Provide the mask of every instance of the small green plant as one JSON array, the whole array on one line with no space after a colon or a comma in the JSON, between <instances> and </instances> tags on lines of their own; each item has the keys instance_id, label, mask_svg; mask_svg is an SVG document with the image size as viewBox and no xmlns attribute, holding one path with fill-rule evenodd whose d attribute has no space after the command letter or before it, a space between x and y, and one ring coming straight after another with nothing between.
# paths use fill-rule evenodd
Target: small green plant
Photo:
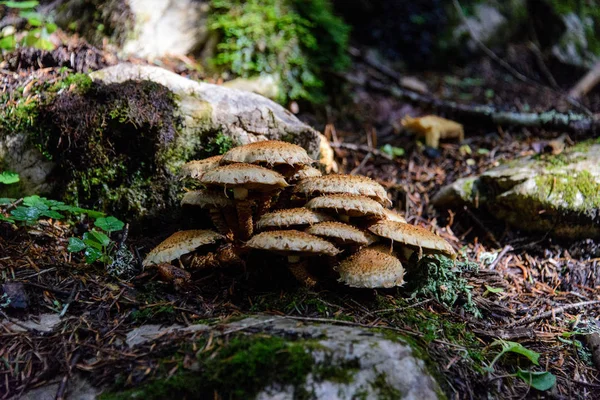
<instances>
[{"instance_id":1,"label":"small green plant","mask_svg":"<svg viewBox=\"0 0 600 400\"><path fill-rule=\"evenodd\" d=\"M405 150L404 149L399 147L395 147L390 144L387 144L380 148L380 151L388 155L393 158L400 157L404 156L405 152Z\"/></svg>"},{"instance_id":2,"label":"small green plant","mask_svg":"<svg viewBox=\"0 0 600 400\"><path fill-rule=\"evenodd\" d=\"M51 200L37 195L31 195L23 198L19 200L10 198L0 198L0 209L5 208L8 212L8 208L12 208L6 217L0 214L0 221L12 223L22 223L26 225L33 225L43 218L49 218L61 220L66 218L65 213L71 214L73 216L77 216L86 215L91 218L99 218L104 216L103 213L96 211L68 205L63 202L55 200Z\"/></svg>"},{"instance_id":3,"label":"small green plant","mask_svg":"<svg viewBox=\"0 0 600 400\"><path fill-rule=\"evenodd\" d=\"M501 350L484 370L493 373L494 371L494 366L502 356L508 353L512 353L524 356L532 363L538 367L540 354L534 351L528 349L516 342L500 340L502 339L499 339L491 343L490 347L501 346ZM531 371L518 368L518 371L514 374L512 376L518 377L535 389L542 391L551 389L556 384L556 377L551 373L547 371Z\"/></svg>"},{"instance_id":4,"label":"small green plant","mask_svg":"<svg viewBox=\"0 0 600 400\"><path fill-rule=\"evenodd\" d=\"M0 175L0 183L5 184L11 184L16 183L20 181L19 175L13 172L7 171L3 171Z\"/></svg>"},{"instance_id":5,"label":"small green plant","mask_svg":"<svg viewBox=\"0 0 600 400\"><path fill-rule=\"evenodd\" d=\"M227 136L222 133L218 133L215 137L210 139L208 143L204 147L204 151L209 155L220 155L225 153L234 147L234 143L232 139L228 136Z\"/></svg>"},{"instance_id":6,"label":"small green plant","mask_svg":"<svg viewBox=\"0 0 600 400\"><path fill-rule=\"evenodd\" d=\"M113 262L113 254L117 249L116 243L108 236L113 232L122 230L124 226L123 222L114 217L110 216L96 219L94 226L100 230L93 229L83 234L82 238L73 237L69 238L69 243L67 250L74 253L84 252L85 259L86 263L91 264L97 261L101 261L105 266Z\"/></svg>"},{"instance_id":7,"label":"small green plant","mask_svg":"<svg viewBox=\"0 0 600 400\"><path fill-rule=\"evenodd\" d=\"M0 1L0 7L5 7L13 10L22 18L26 20L26 26L24 30L18 31L12 26L5 27L0 33L0 50L13 50L18 47L33 47L45 50L51 50L55 48L54 44L48 38L58 27L45 16L35 10L39 3L38 1Z\"/></svg>"}]
</instances>

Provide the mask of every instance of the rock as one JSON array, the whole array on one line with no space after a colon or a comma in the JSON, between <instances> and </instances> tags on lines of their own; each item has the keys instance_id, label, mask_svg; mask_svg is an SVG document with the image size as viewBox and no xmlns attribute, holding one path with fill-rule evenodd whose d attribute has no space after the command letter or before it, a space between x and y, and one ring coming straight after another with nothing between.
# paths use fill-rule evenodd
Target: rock
<instances>
[{"instance_id":1,"label":"rock","mask_svg":"<svg viewBox=\"0 0 600 400\"><path fill-rule=\"evenodd\" d=\"M189 147L198 146L201 139L209 133L220 132L229 137L236 143L245 144L260 140L283 140L297 144L305 148L311 157L318 159L320 141L318 132L298 120L293 114L271 100L255 94L206 83L193 81L161 68L147 65L121 64L90 73L93 79L108 83L123 82L129 80L149 80L165 86L175 94L179 109L178 113L184 123L174 146Z\"/></svg>"},{"instance_id":2,"label":"rock","mask_svg":"<svg viewBox=\"0 0 600 400\"><path fill-rule=\"evenodd\" d=\"M436 207L455 207L466 204L472 207L478 206L515 227L525 231L542 233L549 232L557 237L568 239L581 239L595 237L600 237L600 141L583 142L558 155L532 156L514 160L485 172L479 176L464 178L442 188L432 199Z\"/></svg>"},{"instance_id":3,"label":"rock","mask_svg":"<svg viewBox=\"0 0 600 400\"><path fill-rule=\"evenodd\" d=\"M78 374L74 374L68 381L67 390L63 398L69 399L86 400L92 400L97 399L100 394L100 391L94 387L86 380ZM20 400L55 400L61 383L60 381L53 383L47 384L37 388L27 391L17 398Z\"/></svg>"},{"instance_id":4,"label":"rock","mask_svg":"<svg viewBox=\"0 0 600 400\"><path fill-rule=\"evenodd\" d=\"M224 87L246 91L255 93L271 99L276 100L282 96L282 94L279 77L274 75L265 74L259 76L247 78L236 78L230 81L223 83Z\"/></svg>"},{"instance_id":5,"label":"rock","mask_svg":"<svg viewBox=\"0 0 600 400\"><path fill-rule=\"evenodd\" d=\"M193 332L204 331L208 329L208 325L197 324L186 327L176 324L168 326L164 326L153 324L147 324L136 328L127 333L126 344L131 347L154 340L163 335L178 332Z\"/></svg>"},{"instance_id":6,"label":"rock","mask_svg":"<svg viewBox=\"0 0 600 400\"><path fill-rule=\"evenodd\" d=\"M25 290L23 283L17 282L9 282L11 283L6 283L1 286L2 291L2 295L0 297L0 303L8 305L5 306L11 309L25 310L28 306L28 296Z\"/></svg>"},{"instance_id":7,"label":"rock","mask_svg":"<svg viewBox=\"0 0 600 400\"><path fill-rule=\"evenodd\" d=\"M129 34L123 45L123 53L140 57L151 58L166 56L186 55L202 47L208 38L207 18L210 7L209 2L189 0L154 0L150 7L147 0L126 0L134 21L133 31Z\"/></svg>"},{"instance_id":8,"label":"rock","mask_svg":"<svg viewBox=\"0 0 600 400\"><path fill-rule=\"evenodd\" d=\"M2 324L5 328L13 332L26 332L30 330L36 331L42 333L49 333L53 331L54 327L58 325L60 321L60 316L56 313L46 313L38 316L34 319L30 319L25 321L17 320L19 321L3 321Z\"/></svg>"},{"instance_id":9,"label":"rock","mask_svg":"<svg viewBox=\"0 0 600 400\"><path fill-rule=\"evenodd\" d=\"M581 15L572 12L561 16L566 29L558 41L552 48L552 54L563 63L585 68L592 68L600 55L594 50L592 42L597 42L598 38L595 35L596 29L595 24L600 23L600 19L596 21L589 16Z\"/></svg>"}]
</instances>

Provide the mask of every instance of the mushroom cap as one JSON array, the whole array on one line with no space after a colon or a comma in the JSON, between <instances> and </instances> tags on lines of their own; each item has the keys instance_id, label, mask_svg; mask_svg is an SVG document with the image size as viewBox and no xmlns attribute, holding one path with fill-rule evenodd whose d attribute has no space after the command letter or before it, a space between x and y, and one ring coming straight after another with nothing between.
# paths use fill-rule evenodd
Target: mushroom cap
<instances>
[{"instance_id":1,"label":"mushroom cap","mask_svg":"<svg viewBox=\"0 0 600 400\"><path fill-rule=\"evenodd\" d=\"M321 255L336 256L340 251L332 243L313 235L303 232L295 230L278 230L274 231L268 231L260 233L254 236L246 243L248 247L256 249L266 250L285 255L295 255L300 256Z\"/></svg>"},{"instance_id":2,"label":"mushroom cap","mask_svg":"<svg viewBox=\"0 0 600 400\"><path fill-rule=\"evenodd\" d=\"M219 240L225 238L220 234L210 230L186 230L176 232L162 242L148 253L143 262L144 267L155 264L167 263L195 250L198 247L214 243Z\"/></svg>"},{"instance_id":3,"label":"mushroom cap","mask_svg":"<svg viewBox=\"0 0 600 400\"><path fill-rule=\"evenodd\" d=\"M384 209L381 204L367 197L347 194L333 194L314 198L307 203L305 207L313 209L335 210L335 212L353 217L362 216L373 216L382 218L384 214Z\"/></svg>"},{"instance_id":4,"label":"mushroom cap","mask_svg":"<svg viewBox=\"0 0 600 400\"><path fill-rule=\"evenodd\" d=\"M375 181L365 176L355 175L332 174L319 177L311 177L301 180L294 189L294 193L301 193L308 197L311 197L316 194L348 194L365 196L375 200L385 206L391 206L392 204L388 198L385 188Z\"/></svg>"},{"instance_id":5,"label":"mushroom cap","mask_svg":"<svg viewBox=\"0 0 600 400\"><path fill-rule=\"evenodd\" d=\"M200 160L196 160L190 161L184 164L181 168L179 174L180 178L190 177L193 178L198 178L205 172L218 166L221 160L222 156L219 155Z\"/></svg>"},{"instance_id":6,"label":"mushroom cap","mask_svg":"<svg viewBox=\"0 0 600 400\"><path fill-rule=\"evenodd\" d=\"M441 237L421 227L399 222L385 220L381 220L368 227L368 230L378 236L383 237L410 246L419 247L429 252L444 254L454 259L456 258L456 253L449 243Z\"/></svg>"},{"instance_id":7,"label":"mushroom cap","mask_svg":"<svg viewBox=\"0 0 600 400\"><path fill-rule=\"evenodd\" d=\"M198 190L186 192L183 197L181 201L181 206L188 205L197 206L201 208L220 208L225 207L232 204L232 200L228 198L221 192L217 191L205 190Z\"/></svg>"},{"instance_id":8,"label":"mushroom cap","mask_svg":"<svg viewBox=\"0 0 600 400\"><path fill-rule=\"evenodd\" d=\"M339 243L354 245L370 245L378 239L373 235L345 223L333 221L335 222L323 222L313 225L304 231L316 236L324 237Z\"/></svg>"},{"instance_id":9,"label":"mushroom cap","mask_svg":"<svg viewBox=\"0 0 600 400\"><path fill-rule=\"evenodd\" d=\"M264 163L270 165L278 165L282 164L293 165L306 165L315 162L308 155L305 149L295 144L274 140L256 142L233 148L223 155L221 163L248 163L252 164L259 163Z\"/></svg>"},{"instance_id":10,"label":"mushroom cap","mask_svg":"<svg viewBox=\"0 0 600 400\"><path fill-rule=\"evenodd\" d=\"M310 225L325 221L333 221L332 217L324 213L317 212L303 207L298 208L284 209L264 214L257 222L256 226L259 231L268 228L280 228L298 225Z\"/></svg>"},{"instance_id":11,"label":"mushroom cap","mask_svg":"<svg viewBox=\"0 0 600 400\"><path fill-rule=\"evenodd\" d=\"M320 170L316 168L307 165L303 165L290 179L296 181L311 177L318 177L322 176L322 174Z\"/></svg>"},{"instance_id":12,"label":"mushroom cap","mask_svg":"<svg viewBox=\"0 0 600 400\"><path fill-rule=\"evenodd\" d=\"M405 218L399 213L392 209L384 209L384 215L383 219L386 220L405 223L407 222Z\"/></svg>"},{"instance_id":13,"label":"mushroom cap","mask_svg":"<svg viewBox=\"0 0 600 400\"><path fill-rule=\"evenodd\" d=\"M388 252L384 252L375 247L368 247L360 250L344 260L340 264L334 268L340 275L339 281L351 287L370 288L375 288L379 287L388 288L396 286L401 286L404 282L404 269L400 260Z\"/></svg>"},{"instance_id":14,"label":"mushroom cap","mask_svg":"<svg viewBox=\"0 0 600 400\"><path fill-rule=\"evenodd\" d=\"M266 191L287 187L288 185L282 175L269 169L256 165L244 163L237 163L217 167L206 172L199 178L200 182L208 185L212 185L235 188L239 187L253 190Z\"/></svg>"}]
</instances>

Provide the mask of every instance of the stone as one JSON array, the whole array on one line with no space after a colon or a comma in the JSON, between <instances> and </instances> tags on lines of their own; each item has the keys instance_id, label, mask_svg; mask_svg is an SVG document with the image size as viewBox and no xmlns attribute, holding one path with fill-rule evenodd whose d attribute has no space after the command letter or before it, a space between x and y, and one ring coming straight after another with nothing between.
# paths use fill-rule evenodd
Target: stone
<instances>
[{"instance_id":1,"label":"stone","mask_svg":"<svg viewBox=\"0 0 600 400\"><path fill-rule=\"evenodd\" d=\"M598 140L581 143L558 155L530 156L514 160L489 170L478 176L460 179L442 188L432 199L435 206L439 208L446 207L451 208L466 205L479 208L519 229L530 232L544 233L548 232L557 237L571 240L600 237L600 144Z\"/></svg>"},{"instance_id":2,"label":"stone","mask_svg":"<svg viewBox=\"0 0 600 400\"><path fill-rule=\"evenodd\" d=\"M94 387L84 378L78 374L75 374L69 379L64 399L91 400L97 399L100 394L100 390ZM44 385L40 387L27 391L17 398L20 400L55 400L61 383L60 381Z\"/></svg>"},{"instance_id":3,"label":"stone","mask_svg":"<svg viewBox=\"0 0 600 400\"><path fill-rule=\"evenodd\" d=\"M246 78L240 77L223 83L224 87L246 91L255 93L276 101L282 94L279 76L269 74L264 74L258 76Z\"/></svg>"},{"instance_id":4,"label":"stone","mask_svg":"<svg viewBox=\"0 0 600 400\"><path fill-rule=\"evenodd\" d=\"M23 310L28 307L28 296L25 290L23 283L19 282L10 282L2 285L1 288L2 289L0 299L0 303L7 304L6 307L10 309L14 309Z\"/></svg>"},{"instance_id":5,"label":"stone","mask_svg":"<svg viewBox=\"0 0 600 400\"><path fill-rule=\"evenodd\" d=\"M147 0L126 0L127 4L134 20L133 29L127 37L122 47L122 52L126 55L148 58L154 58L166 56L185 56L202 47L208 39L208 33L207 20L210 7L209 2L190 0L154 0L150 7Z\"/></svg>"},{"instance_id":6,"label":"stone","mask_svg":"<svg viewBox=\"0 0 600 400\"><path fill-rule=\"evenodd\" d=\"M318 159L320 140L318 132L300 121L290 112L275 102L256 94L212 84L190 80L167 70L154 66L123 63L90 73L93 80L100 80L106 83L123 82L129 80L149 80L165 86L175 94L178 107L178 113L184 123L174 146L196 147L207 134L219 132L229 137L237 144L245 144L261 140L283 140L297 144L305 148L311 157Z\"/></svg>"},{"instance_id":7,"label":"stone","mask_svg":"<svg viewBox=\"0 0 600 400\"><path fill-rule=\"evenodd\" d=\"M43 334L52 332L55 327L60 323L60 316L56 313L47 313L37 316L36 318L23 321L19 320L4 320L1 324L7 329L13 332L21 332L36 331Z\"/></svg>"},{"instance_id":8,"label":"stone","mask_svg":"<svg viewBox=\"0 0 600 400\"><path fill-rule=\"evenodd\" d=\"M555 45L551 49L554 56L563 63L573 65L584 68L592 68L597 61L600 54L595 53L591 47L590 41L597 41L598 39L593 32L596 32L595 22L591 17L580 15L573 12L561 16L565 27L565 31ZM593 36L588 36L591 31Z\"/></svg>"},{"instance_id":9,"label":"stone","mask_svg":"<svg viewBox=\"0 0 600 400\"><path fill-rule=\"evenodd\" d=\"M127 333L126 344L131 347L151 341L156 339L163 335L178 332L196 332L208 330L208 325L197 324L186 327L176 324L168 326L164 326L153 324L147 324L133 329L133 330Z\"/></svg>"}]
</instances>

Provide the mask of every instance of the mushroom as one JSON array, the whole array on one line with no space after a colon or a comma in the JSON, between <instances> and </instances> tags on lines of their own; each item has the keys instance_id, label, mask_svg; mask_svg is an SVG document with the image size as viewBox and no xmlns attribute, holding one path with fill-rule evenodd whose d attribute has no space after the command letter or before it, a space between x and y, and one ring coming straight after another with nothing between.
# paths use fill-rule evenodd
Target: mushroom
<instances>
[{"instance_id":1,"label":"mushroom","mask_svg":"<svg viewBox=\"0 0 600 400\"><path fill-rule=\"evenodd\" d=\"M217 167L206 172L199 178L200 182L206 185L233 189L233 195L237 210L239 227L241 232L242 239L244 240L250 237L253 231L252 208L252 203L248 198L249 190L260 192L272 192L275 190L287 187L288 185L282 175L276 172L260 166L243 163L237 163Z\"/></svg>"},{"instance_id":2,"label":"mushroom","mask_svg":"<svg viewBox=\"0 0 600 400\"><path fill-rule=\"evenodd\" d=\"M321 222L306 229L305 232L310 234L328 239L339 245L362 246L369 245L377 241L377 237L369 233L344 223L338 222Z\"/></svg>"},{"instance_id":3,"label":"mushroom","mask_svg":"<svg viewBox=\"0 0 600 400\"><path fill-rule=\"evenodd\" d=\"M400 222L385 220L381 220L367 228L375 235L395 241L407 246L418 249L420 253L424 251L428 253L440 253L455 259L456 253L449 243L441 237L421 227Z\"/></svg>"},{"instance_id":4,"label":"mushroom","mask_svg":"<svg viewBox=\"0 0 600 400\"><path fill-rule=\"evenodd\" d=\"M193 178L198 178L205 172L218 166L223 156L214 156L205 159L199 160L193 160L186 163L181 167L179 174L180 178L190 177Z\"/></svg>"},{"instance_id":5,"label":"mushroom","mask_svg":"<svg viewBox=\"0 0 600 400\"><path fill-rule=\"evenodd\" d=\"M301 261L301 257L316 256L320 255L335 256L340 252L332 243L313 235L303 232L295 230L277 230L259 233L251 238L247 243L248 247L255 249L267 250L282 255L287 256L289 269L298 281L309 287L313 287L317 282L316 278L307 270L307 265L305 261Z\"/></svg>"},{"instance_id":6,"label":"mushroom","mask_svg":"<svg viewBox=\"0 0 600 400\"><path fill-rule=\"evenodd\" d=\"M327 195L314 198L307 203L304 207L317 210L325 210L334 211L339 214L340 219L345 222L348 222L350 217L375 217L382 218L384 215L384 209L380 203L367 197L347 194L335 194L331 195Z\"/></svg>"},{"instance_id":7,"label":"mushroom","mask_svg":"<svg viewBox=\"0 0 600 400\"><path fill-rule=\"evenodd\" d=\"M256 225L257 230L262 230L276 228L286 228L310 225L325 221L333 221L332 217L326 214L311 210L307 208L300 207L298 208L284 209L264 214L257 222Z\"/></svg>"},{"instance_id":8,"label":"mushroom","mask_svg":"<svg viewBox=\"0 0 600 400\"><path fill-rule=\"evenodd\" d=\"M316 168L307 165L303 165L291 178L290 176L290 181L296 182L306 178L317 177L323 176L320 170Z\"/></svg>"},{"instance_id":9,"label":"mushroom","mask_svg":"<svg viewBox=\"0 0 600 400\"><path fill-rule=\"evenodd\" d=\"M384 206L391 206L392 204L388 197L385 188L373 180L365 176L333 174L319 177L309 177L302 180L294 187L294 194L302 194L308 198L318 195L337 194L347 194L364 196L372 199Z\"/></svg>"},{"instance_id":10,"label":"mushroom","mask_svg":"<svg viewBox=\"0 0 600 400\"><path fill-rule=\"evenodd\" d=\"M393 221L405 223L407 222L405 218L399 213L392 209L384 209L384 215L383 219L391 221Z\"/></svg>"},{"instance_id":11,"label":"mushroom","mask_svg":"<svg viewBox=\"0 0 600 400\"><path fill-rule=\"evenodd\" d=\"M461 143L464 139L464 132L463 125L454 121L433 115L429 115L417 118L413 118L407 115L401 122L402 126L420 136L425 136L426 145L435 148L439 148L439 139L457 138Z\"/></svg>"},{"instance_id":12,"label":"mushroom","mask_svg":"<svg viewBox=\"0 0 600 400\"><path fill-rule=\"evenodd\" d=\"M396 286L401 286L404 282L404 269L400 260L392 254L386 252L384 246L370 246L362 249L340 262L340 264L334 268L340 275L339 281L344 283L349 286L363 288L378 288L376 287L390 288Z\"/></svg>"},{"instance_id":13,"label":"mushroom","mask_svg":"<svg viewBox=\"0 0 600 400\"><path fill-rule=\"evenodd\" d=\"M223 155L221 162L222 164L229 163L236 163L263 164L270 167L287 166L292 168L280 172L287 176L291 176L301 167L305 165L311 165L314 161L308 155L305 149L297 145L281 141L271 140L256 142L233 148Z\"/></svg>"},{"instance_id":14,"label":"mushroom","mask_svg":"<svg viewBox=\"0 0 600 400\"><path fill-rule=\"evenodd\" d=\"M232 201L220 192L205 189L201 190L190 191L185 194L181 202L181 206L196 206L196 207L208 209L211 220L216 229L223 235L229 235L235 226L231 221L226 222L223 215L227 216L231 215L228 209L232 209Z\"/></svg>"}]
</instances>

